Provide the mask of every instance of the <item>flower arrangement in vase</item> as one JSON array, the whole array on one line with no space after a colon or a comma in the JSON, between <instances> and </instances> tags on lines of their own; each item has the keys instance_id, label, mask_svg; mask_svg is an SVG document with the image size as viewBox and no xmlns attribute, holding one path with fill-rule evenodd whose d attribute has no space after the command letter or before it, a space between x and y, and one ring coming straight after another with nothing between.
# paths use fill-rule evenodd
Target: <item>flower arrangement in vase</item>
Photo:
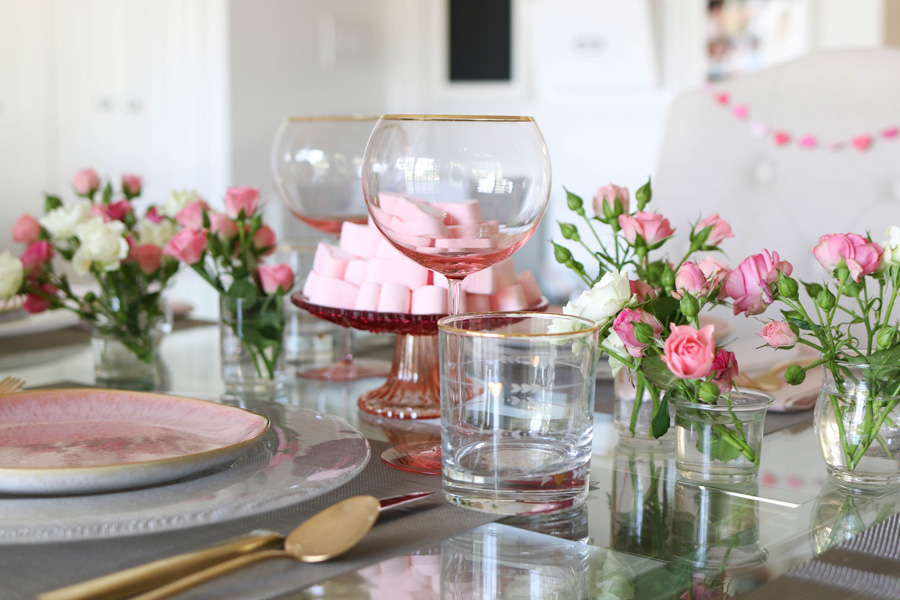
<instances>
[{"instance_id":1,"label":"flower arrangement in vase","mask_svg":"<svg viewBox=\"0 0 900 600\"><path fill-rule=\"evenodd\" d=\"M775 281L780 270L790 274L791 266L766 251L746 261L734 271L713 257L723 239L734 236L728 223L715 215L700 220L690 228L689 247L678 263L656 254L673 237L674 230L662 215L644 210L653 198L649 181L635 193L636 210L630 211L630 191L613 184L600 188L593 202L594 216L587 215L582 198L567 191L568 207L585 222L595 247L591 247L573 223L559 223L563 238L583 247L596 262L596 270L590 271L576 259L569 248L553 242L556 260L572 270L591 288L569 303L562 312L591 318L600 323L601 348L608 355L614 377L624 371L634 383L633 406L617 407L615 423L621 436L658 440L669 431L672 418L670 404L683 410L683 418L675 418L692 432L678 439L679 471L688 464L684 454L694 447L705 460L731 464L724 472L744 461L747 469L755 470L759 462L758 411L748 410L761 402L763 415L770 402L764 396L748 398L732 384L739 369L733 352L717 345L714 325L700 326L699 315L704 310L718 305L732 305L736 313L759 314L768 305L761 299L770 282ZM596 224L604 224L611 230L606 243L598 232ZM693 257L706 251L707 256L698 262ZM747 420L751 412L756 413L751 422ZM701 470L709 475L708 465Z\"/></svg>"},{"instance_id":2,"label":"flower arrangement in vase","mask_svg":"<svg viewBox=\"0 0 900 600\"><path fill-rule=\"evenodd\" d=\"M95 369L99 380L113 381L154 377L160 324L167 318L160 296L179 268L178 262L163 254L163 247L175 233L177 225L171 213L152 205L139 218L135 205L142 192L142 180L138 175L123 174L118 195L109 181L104 186L95 170L85 169L74 175L73 186L79 200L69 203L54 195L45 195L44 214L39 219L27 213L19 218L13 227L13 240L26 246L19 258L6 251L0 255L0 301L22 295L24 309L30 313L59 309L70 310L91 325L96 348ZM66 261L78 276L89 278L96 288L83 294L74 289L67 273L54 264L54 258Z\"/></svg>"},{"instance_id":3,"label":"flower arrangement in vase","mask_svg":"<svg viewBox=\"0 0 900 600\"><path fill-rule=\"evenodd\" d=\"M823 284L798 281L783 273L768 289L769 302L778 302L784 306L781 320L769 320L759 334L771 347L788 349L800 344L815 350L820 358L805 365L794 364L785 371L786 382L793 385L802 384L808 371L822 366L823 384L815 408L816 432L828 470L839 481L852 484L900 483L900 333L893 315L900 284L900 228L893 226L886 231L887 240L879 244L872 241L871 237L853 233L823 235L810 251L831 277ZM807 297L801 300L801 288Z\"/></svg>"},{"instance_id":4,"label":"flower arrangement in vase","mask_svg":"<svg viewBox=\"0 0 900 600\"><path fill-rule=\"evenodd\" d=\"M185 194L183 205L175 217L181 228L169 241L162 252L188 265L218 292L220 299L220 326L223 376L228 391L246 395L269 394L283 385L284 366L283 339L285 323L282 298L294 285L294 273L287 264L265 264L264 259L275 251L276 237L272 229L263 223L258 188L232 187L225 192L225 212L214 211L202 198Z\"/></svg>"}]
</instances>

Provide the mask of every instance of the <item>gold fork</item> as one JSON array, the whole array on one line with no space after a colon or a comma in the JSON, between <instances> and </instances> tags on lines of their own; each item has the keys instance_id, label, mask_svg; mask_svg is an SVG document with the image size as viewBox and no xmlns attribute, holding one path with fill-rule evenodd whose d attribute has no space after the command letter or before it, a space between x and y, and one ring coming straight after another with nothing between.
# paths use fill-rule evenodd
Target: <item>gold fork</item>
<instances>
[{"instance_id":1,"label":"gold fork","mask_svg":"<svg viewBox=\"0 0 900 600\"><path fill-rule=\"evenodd\" d=\"M3 394L15 392L21 389L25 384L24 379L8 376L0 380L0 394Z\"/></svg>"}]
</instances>

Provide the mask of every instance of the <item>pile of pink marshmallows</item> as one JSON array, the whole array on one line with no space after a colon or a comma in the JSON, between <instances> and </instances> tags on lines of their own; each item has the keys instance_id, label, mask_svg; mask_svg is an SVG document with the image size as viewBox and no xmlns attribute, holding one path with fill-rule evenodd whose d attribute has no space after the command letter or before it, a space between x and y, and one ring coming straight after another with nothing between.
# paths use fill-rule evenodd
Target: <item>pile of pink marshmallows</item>
<instances>
[{"instance_id":1,"label":"pile of pink marshmallows","mask_svg":"<svg viewBox=\"0 0 900 600\"><path fill-rule=\"evenodd\" d=\"M302 292L312 304L352 310L420 314L448 314L448 283L445 277L428 269L400 253L369 220L366 225L347 222L343 224L338 246L324 242L318 244L312 268ZM517 274L511 259L506 259L469 276L463 282L463 312L514 311L536 306L541 301L541 292L532 273L525 271ZM389 213L392 228L416 231L421 240L431 240L432 248L453 247L447 240L464 240L458 235L484 228L478 213L471 208L478 203L447 204L439 215L422 207L420 203L400 197L391 197L392 202L382 202L382 210ZM429 228L421 227L424 219L441 220Z\"/></svg>"}]
</instances>

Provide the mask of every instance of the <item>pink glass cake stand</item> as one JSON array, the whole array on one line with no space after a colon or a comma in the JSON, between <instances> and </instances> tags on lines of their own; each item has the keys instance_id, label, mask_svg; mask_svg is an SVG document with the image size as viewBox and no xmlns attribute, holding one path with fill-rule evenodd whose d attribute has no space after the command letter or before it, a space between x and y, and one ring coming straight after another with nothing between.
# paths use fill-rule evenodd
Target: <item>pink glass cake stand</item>
<instances>
[{"instance_id":1,"label":"pink glass cake stand","mask_svg":"<svg viewBox=\"0 0 900 600\"><path fill-rule=\"evenodd\" d=\"M315 316L343 326L376 333L396 333L396 339L391 369L385 384L379 388L362 394L358 400L358 408L367 413L393 419L431 419L440 417L439 355L437 339L437 321L446 315L438 314L422 315L341 309L309 303L307 298L298 293L290 298L295 305ZM545 311L549 304L543 297L541 302L530 310Z\"/></svg>"}]
</instances>

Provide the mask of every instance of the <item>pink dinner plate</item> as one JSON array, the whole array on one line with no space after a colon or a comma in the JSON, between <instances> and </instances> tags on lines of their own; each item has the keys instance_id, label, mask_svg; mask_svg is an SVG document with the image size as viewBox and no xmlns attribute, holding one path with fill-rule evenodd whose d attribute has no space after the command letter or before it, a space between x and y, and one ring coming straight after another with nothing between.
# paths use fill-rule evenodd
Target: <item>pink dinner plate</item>
<instances>
[{"instance_id":1,"label":"pink dinner plate","mask_svg":"<svg viewBox=\"0 0 900 600\"><path fill-rule=\"evenodd\" d=\"M109 491L152 485L182 478L223 464L239 456L264 435L269 425L268 418L237 408L201 400L148 393L84 388L28 391L0 396L0 493L23 494L65 494Z\"/></svg>"}]
</instances>

